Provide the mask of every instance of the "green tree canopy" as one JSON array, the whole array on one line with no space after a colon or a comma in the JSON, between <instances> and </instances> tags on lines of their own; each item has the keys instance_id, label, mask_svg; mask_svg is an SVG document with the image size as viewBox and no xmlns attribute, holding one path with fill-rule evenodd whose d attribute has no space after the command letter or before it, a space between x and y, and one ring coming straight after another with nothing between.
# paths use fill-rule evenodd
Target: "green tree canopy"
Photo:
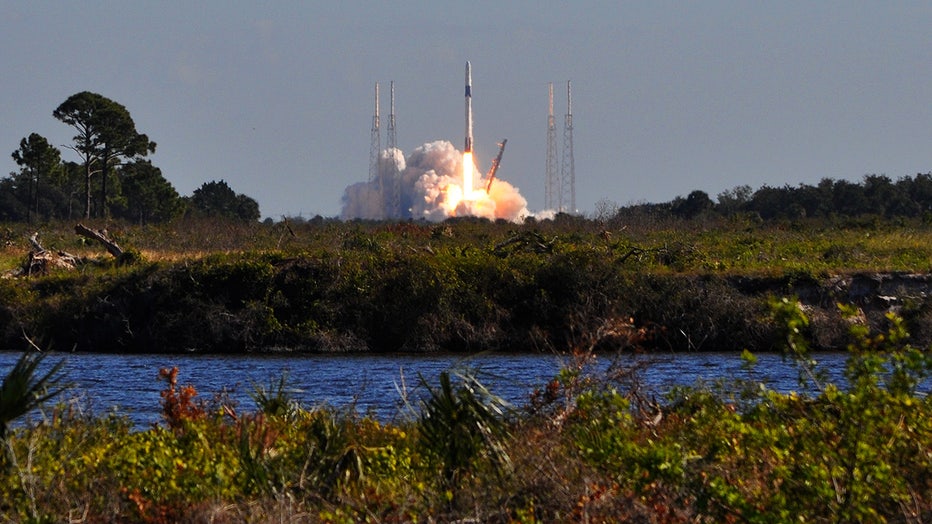
<instances>
[{"instance_id":1,"label":"green tree canopy","mask_svg":"<svg viewBox=\"0 0 932 524\"><path fill-rule=\"evenodd\" d=\"M254 199L242 194L236 194L224 180L207 182L194 191L191 200L192 210L196 213L206 216L232 218L247 221L257 221L260 217L259 205Z\"/></svg>"},{"instance_id":2,"label":"green tree canopy","mask_svg":"<svg viewBox=\"0 0 932 524\"><path fill-rule=\"evenodd\" d=\"M21 168L20 173L12 175L13 181L11 190L15 192L18 200L23 203L27 221L31 221L33 216L38 217L40 212L40 193L45 194L39 189L43 185L48 186L55 180L49 180L56 176L61 170L61 155L59 150L50 144L46 138L36 133L31 133L28 137L21 139L20 148L12 153L12 158ZM54 213L50 205L45 208L46 217Z\"/></svg>"},{"instance_id":3,"label":"green tree canopy","mask_svg":"<svg viewBox=\"0 0 932 524\"><path fill-rule=\"evenodd\" d=\"M124 207L121 211L121 215L142 224L153 222L165 222L182 214L184 202L174 187L163 176L160 169L152 165L151 161L141 159L121 166L120 171L122 194L125 200Z\"/></svg>"},{"instance_id":4,"label":"green tree canopy","mask_svg":"<svg viewBox=\"0 0 932 524\"><path fill-rule=\"evenodd\" d=\"M672 202L672 211L674 215L681 216L690 219L694 218L707 211L712 209L713 203L708 194L700 190L694 190L684 199L679 197Z\"/></svg>"},{"instance_id":5,"label":"green tree canopy","mask_svg":"<svg viewBox=\"0 0 932 524\"><path fill-rule=\"evenodd\" d=\"M92 208L91 177L95 174L101 174L100 197L97 208L99 216L107 215L107 180L111 165L119 162L121 158L126 159L145 156L155 151L156 144L148 139L146 135L138 133L128 110L122 105L97 93L85 91L71 96L53 111L53 117L75 128L78 133L73 137L74 145L68 147L80 155L84 166L85 196L84 216L89 219Z\"/></svg>"}]
</instances>

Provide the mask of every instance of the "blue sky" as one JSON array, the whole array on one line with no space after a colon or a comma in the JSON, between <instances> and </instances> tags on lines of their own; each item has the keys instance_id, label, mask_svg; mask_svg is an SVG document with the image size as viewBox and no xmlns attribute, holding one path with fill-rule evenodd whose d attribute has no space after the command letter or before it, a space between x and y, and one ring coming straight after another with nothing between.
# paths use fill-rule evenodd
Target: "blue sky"
<instances>
[{"instance_id":1,"label":"blue sky","mask_svg":"<svg viewBox=\"0 0 932 524\"><path fill-rule=\"evenodd\" d=\"M502 137L509 140L498 176L518 187L533 212L543 208L548 81L555 83L558 130L562 130L566 81L572 79L578 209L591 214L602 198L619 204L668 201L698 188L714 196L733 187L814 183L824 177L859 180L866 174L885 174L893 178L932 171L932 2L560 2L549 7L537 2L113 2L0 1L0 61L4 69L0 107L0 168L4 174L17 169L10 156L23 137L37 131L55 144L69 144L73 131L50 116L69 95L89 89L126 105L140 130L159 144L152 160L183 195L208 181L222 179L259 202L263 216L339 216L344 188L367 178L374 82L383 83L383 126L388 105L387 82L395 80L398 142L405 153L432 140L446 140L463 147L463 65L472 61L476 151L479 170L486 171Z\"/></svg>"}]
</instances>

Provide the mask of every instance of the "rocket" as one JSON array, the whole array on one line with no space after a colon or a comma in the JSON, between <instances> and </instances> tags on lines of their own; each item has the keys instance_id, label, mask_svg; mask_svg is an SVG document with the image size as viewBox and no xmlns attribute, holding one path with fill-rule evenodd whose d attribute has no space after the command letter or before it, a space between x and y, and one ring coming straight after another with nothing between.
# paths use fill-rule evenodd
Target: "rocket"
<instances>
[{"instance_id":1,"label":"rocket","mask_svg":"<svg viewBox=\"0 0 932 524\"><path fill-rule=\"evenodd\" d=\"M465 67L465 108L466 128L464 153L471 153L473 144L472 106L471 103L471 66L468 60Z\"/></svg>"}]
</instances>

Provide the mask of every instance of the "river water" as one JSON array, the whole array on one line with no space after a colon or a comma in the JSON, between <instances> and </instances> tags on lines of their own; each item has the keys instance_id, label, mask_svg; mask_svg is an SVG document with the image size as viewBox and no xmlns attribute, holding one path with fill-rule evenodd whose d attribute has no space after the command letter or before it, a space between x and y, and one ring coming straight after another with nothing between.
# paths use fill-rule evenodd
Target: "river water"
<instances>
[{"instance_id":1,"label":"river water","mask_svg":"<svg viewBox=\"0 0 932 524\"><path fill-rule=\"evenodd\" d=\"M194 385L200 399L211 400L219 394L236 403L241 411L255 410L250 394L257 385L268 388L286 374L289 393L305 407L326 405L336 408L354 408L360 414L370 414L386 423L412 415L411 404L426 391L419 385L421 376L433 387L441 370L475 369L481 380L493 393L518 406L525 404L532 390L547 383L568 363L568 357L543 354L509 354L483 353L469 357L447 354L382 355L363 354L343 355L202 355L51 353L42 364L45 369L62 358L70 387L63 398L96 415L114 411L129 416L137 427L146 427L160 421L160 392L166 385L157 379L159 369L178 366L178 385ZM672 355L601 355L587 369L592 373L603 373L611 366L639 369L639 383L659 397L673 387L719 380L750 379L782 392L801 390L798 368L794 362L774 354L760 354L756 365L750 371L737 353L684 353ZM821 353L816 356L820 367L833 382L840 383L845 363L845 353ZM20 356L19 352L0 352L0 376L4 376Z\"/></svg>"}]
</instances>

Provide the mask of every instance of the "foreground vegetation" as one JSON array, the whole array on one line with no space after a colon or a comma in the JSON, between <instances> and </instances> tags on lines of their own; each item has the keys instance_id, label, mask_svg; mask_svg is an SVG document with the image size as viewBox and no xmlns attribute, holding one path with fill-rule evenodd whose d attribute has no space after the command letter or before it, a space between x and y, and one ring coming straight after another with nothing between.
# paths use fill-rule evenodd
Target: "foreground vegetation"
<instances>
[{"instance_id":1,"label":"foreground vegetation","mask_svg":"<svg viewBox=\"0 0 932 524\"><path fill-rule=\"evenodd\" d=\"M885 333L873 333L855 320L844 387L820 381L809 356L809 320L794 300L772 300L771 309L787 355L799 363L801 385L815 394L781 394L737 377L733 382L682 388L659 400L639 384L638 371L617 362L604 373L594 373L592 346L581 346L563 370L519 408L506 406L470 372L443 373L437 384L424 384L408 396L413 408L410 418L390 425L350 411L299 407L289 398L287 380L256 386L254 411L220 401L201 403L194 388L178 385L179 369L162 370L164 424L137 432L124 417L87 415L70 403L59 404L41 423L18 427L9 433L0 462L0 521L242 522L399 522L403 521L548 522L928 522L932 517L932 398L927 395L932 356L908 345L902 319L889 314ZM40 395L41 383L19 379Z\"/></svg>"},{"instance_id":2,"label":"foreground vegetation","mask_svg":"<svg viewBox=\"0 0 932 524\"><path fill-rule=\"evenodd\" d=\"M0 348L21 349L32 342L58 350L141 352L199 351L234 352L279 349L311 351L554 350L598 333L600 349L623 349L643 331L653 335L642 347L667 350L774 349L777 333L765 314L768 297L796 294L810 311L817 348L842 348L850 341L836 302L855 303L872 327L879 328L891 308L903 316L917 344L932 343L932 303L929 298L932 227L923 221L894 221L877 218L759 222L748 216L692 218L629 213L602 220L565 216L520 225L461 218L438 224L422 222L343 222L321 219L260 224L231 221L189 220L166 226L135 226L114 222L100 225L132 255L115 262L100 247L74 234L72 223L50 223L34 229L21 224L6 225L0 263L8 270L22 265L33 232L49 250L65 250L85 260L79 271L50 270L47 275L0 279Z\"/></svg>"}]
</instances>

